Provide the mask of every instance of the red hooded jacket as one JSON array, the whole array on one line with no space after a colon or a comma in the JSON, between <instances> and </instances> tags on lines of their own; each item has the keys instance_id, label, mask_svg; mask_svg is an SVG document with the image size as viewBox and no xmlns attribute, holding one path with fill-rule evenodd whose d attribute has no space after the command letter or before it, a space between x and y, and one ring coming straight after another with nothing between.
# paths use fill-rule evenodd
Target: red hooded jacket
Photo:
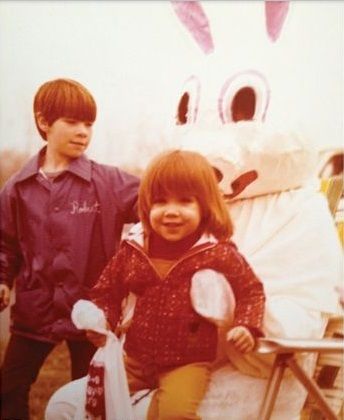
<instances>
[{"instance_id":1,"label":"red hooded jacket","mask_svg":"<svg viewBox=\"0 0 344 420\"><path fill-rule=\"evenodd\" d=\"M232 242L218 242L209 236L209 240L198 242L174 264L163 279L158 274L143 247L135 240L126 240L122 241L119 251L109 262L90 294L94 303L103 310L112 327L115 328L121 319L121 302L132 291L137 297L133 318L126 335L125 348L127 354L147 366L153 367L158 370L201 361L212 361L216 358L217 338L217 327L194 311L190 297L191 279L195 272L204 269L212 269L225 275L234 293L236 302L233 326L246 326L255 337L263 335L261 328L263 319L265 298L262 284L257 278L251 268Z\"/></svg>"}]
</instances>

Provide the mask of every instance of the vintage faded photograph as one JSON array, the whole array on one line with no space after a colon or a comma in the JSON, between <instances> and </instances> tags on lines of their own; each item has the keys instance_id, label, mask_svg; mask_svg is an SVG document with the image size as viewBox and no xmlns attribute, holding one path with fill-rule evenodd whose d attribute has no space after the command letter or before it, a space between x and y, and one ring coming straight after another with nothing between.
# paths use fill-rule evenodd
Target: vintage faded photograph
<instances>
[{"instance_id":1,"label":"vintage faded photograph","mask_svg":"<svg viewBox=\"0 0 344 420\"><path fill-rule=\"evenodd\" d=\"M344 3L338 0L198 0L0 0L0 306L1 420L335 420L344 418L343 352L344 280L343 274L344 212Z\"/></svg>"}]
</instances>

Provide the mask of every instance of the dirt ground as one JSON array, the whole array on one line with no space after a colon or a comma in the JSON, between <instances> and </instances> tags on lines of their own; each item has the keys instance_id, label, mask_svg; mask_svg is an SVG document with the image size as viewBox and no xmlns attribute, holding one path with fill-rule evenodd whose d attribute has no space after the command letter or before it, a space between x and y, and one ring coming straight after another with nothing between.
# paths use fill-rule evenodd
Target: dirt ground
<instances>
[{"instance_id":1,"label":"dirt ground","mask_svg":"<svg viewBox=\"0 0 344 420\"><path fill-rule=\"evenodd\" d=\"M44 420L44 413L47 402L52 394L60 387L64 384L70 381L70 363L67 348L65 344L59 344L54 350L47 359L40 372L38 379L31 389L30 398L30 420Z\"/></svg>"},{"instance_id":2,"label":"dirt ground","mask_svg":"<svg viewBox=\"0 0 344 420\"><path fill-rule=\"evenodd\" d=\"M70 381L70 364L67 346L63 343L58 345L49 356L45 362L34 385L32 386L30 394L30 420L44 420L44 415L46 404L53 393L61 386ZM2 357L4 352L4 344L2 341L0 348Z\"/></svg>"}]
</instances>

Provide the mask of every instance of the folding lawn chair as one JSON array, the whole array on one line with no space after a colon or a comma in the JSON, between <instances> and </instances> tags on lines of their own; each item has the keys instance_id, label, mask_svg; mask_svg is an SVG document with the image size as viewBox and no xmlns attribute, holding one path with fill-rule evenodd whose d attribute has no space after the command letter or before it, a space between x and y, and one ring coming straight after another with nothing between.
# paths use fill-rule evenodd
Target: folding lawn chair
<instances>
[{"instance_id":1,"label":"folding lawn chair","mask_svg":"<svg viewBox=\"0 0 344 420\"><path fill-rule=\"evenodd\" d=\"M343 409L344 401L343 383L344 365L343 316L330 317L323 340L300 340L268 338L260 339L258 345L257 352L261 354L272 354L276 355L259 414L257 420L266 420L270 419L281 383L285 369L289 368L297 380L301 382L309 393L300 416L300 420L316 420L327 419L331 420L344 419L344 413ZM343 215L336 221L336 214L340 200L343 196L343 176L339 175L322 181L321 190L326 194L331 212L335 219L342 244L343 244ZM316 368L313 377L309 376L299 363L297 357L301 353L314 353L318 353Z\"/></svg>"}]
</instances>

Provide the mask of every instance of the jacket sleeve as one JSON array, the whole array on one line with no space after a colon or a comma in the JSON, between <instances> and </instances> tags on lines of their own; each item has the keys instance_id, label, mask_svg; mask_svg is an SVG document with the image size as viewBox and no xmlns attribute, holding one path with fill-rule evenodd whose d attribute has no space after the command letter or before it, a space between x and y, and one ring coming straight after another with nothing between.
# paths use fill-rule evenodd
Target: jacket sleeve
<instances>
[{"instance_id":1,"label":"jacket sleeve","mask_svg":"<svg viewBox=\"0 0 344 420\"><path fill-rule=\"evenodd\" d=\"M14 280L18 273L21 266L22 256L19 244L16 215L17 215L18 211L14 188L11 184L6 184L0 193L0 216L1 214L0 223L0 283L5 284L9 287L12 288Z\"/></svg>"},{"instance_id":2,"label":"jacket sleeve","mask_svg":"<svg viewBox=\"0 0 344 420\"><path fill-rule=\"evenodd\" d=\"M116 173L114 187L117 198L123 217L123 223L137 223L139 220L138 215L137 202L139 182L139 178L126 172L116 168Z\"/></svg>"},{"instance_id":3,"label":"jacket sleeve","mask_svg":"<svg viewBox=\"0 0 344 420\"><path fill-rule=\"evenodd\" d=\"M261 281L257 277L248 263L245 259L238 251L235 246L233 246L229 260L229 270L227 273L227 277L229 280L235 296L236 303L234 317L233 327L238 326L243 326L249 329L253 336L258 337L265 335L262 330L265 308L265 295L263 285Z\"/></svg>"},{"instance_id":4,"label":"jacket sleeve","mask_svg":"<svg viewBox=\"0 0 344 420\"><path fill-rule=\"evenodd\" d=\"M121 317L121 304L123 299L128 295L128 291L122 279L121 274L123 270L125 258L125 249L121 246L117 254L112 257L104 269L96 283L90 291L90 297L93 303L103 310L107 320L111 326L114 331Z\"/></svg>"}]
</instances>

